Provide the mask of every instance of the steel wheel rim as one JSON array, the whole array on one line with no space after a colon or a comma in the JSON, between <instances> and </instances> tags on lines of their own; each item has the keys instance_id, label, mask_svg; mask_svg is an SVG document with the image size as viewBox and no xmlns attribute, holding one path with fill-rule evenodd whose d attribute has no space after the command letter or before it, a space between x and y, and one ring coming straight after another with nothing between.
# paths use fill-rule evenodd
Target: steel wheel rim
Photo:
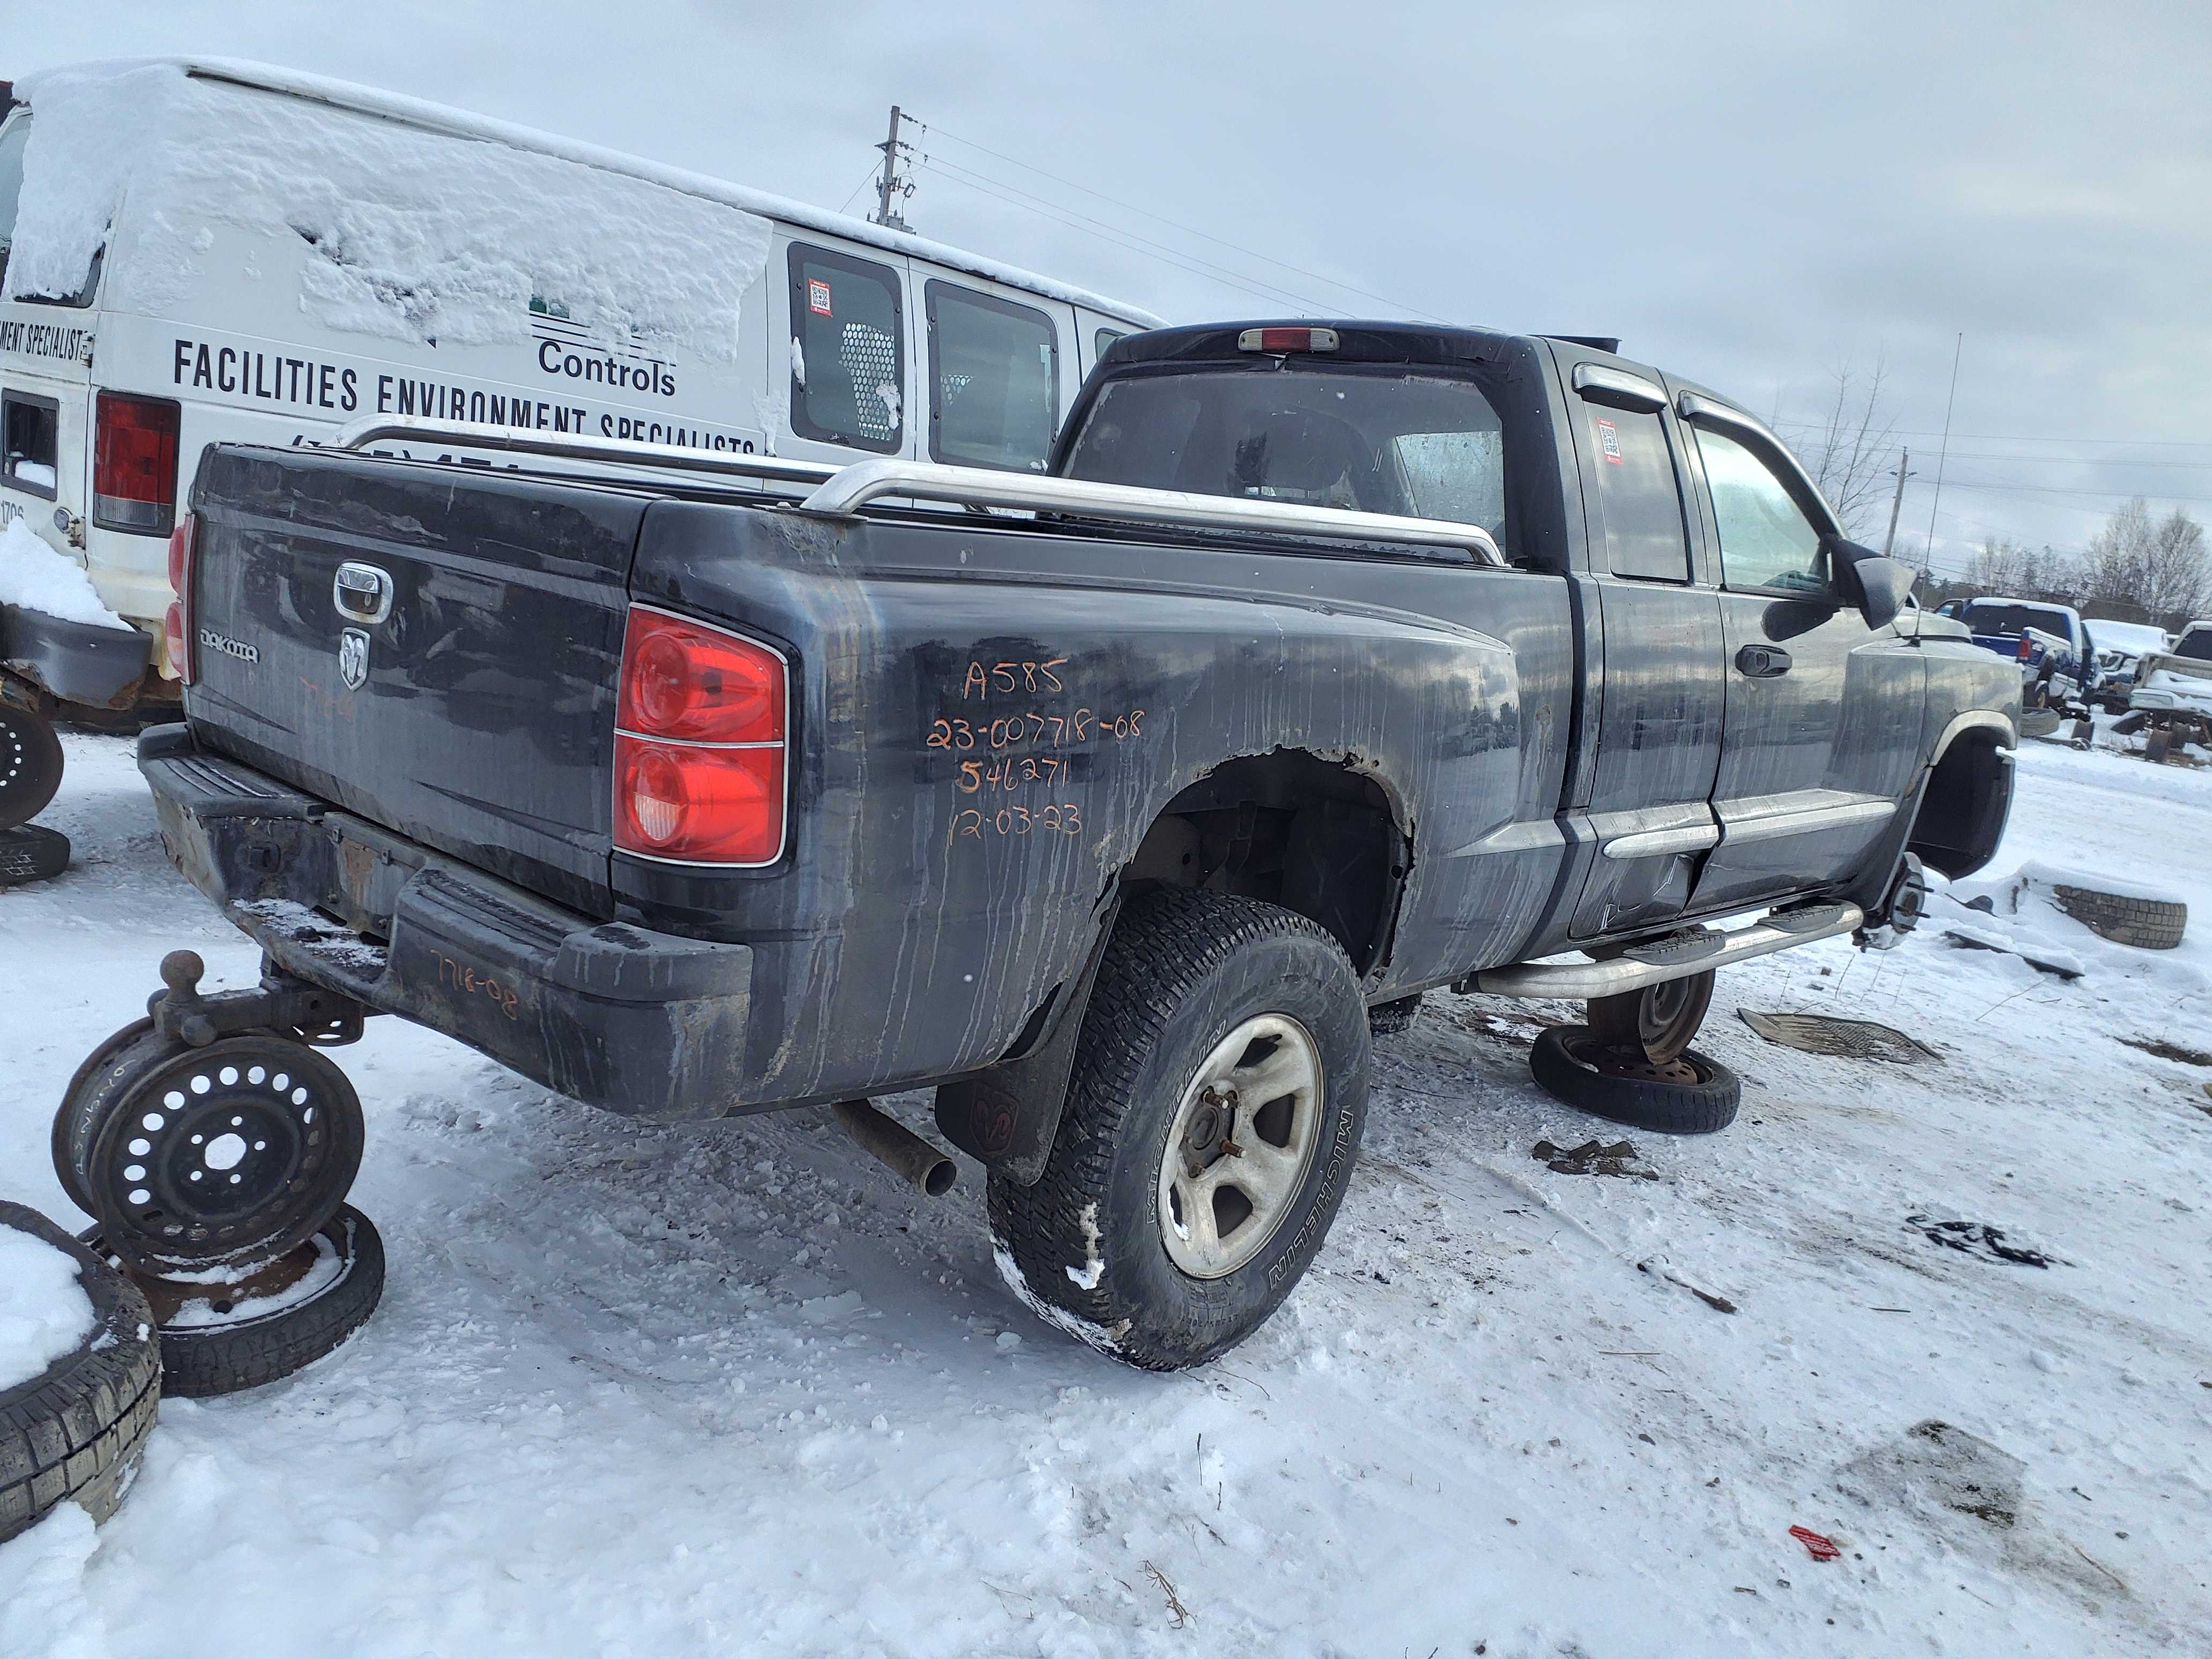
<instances>
[{"instance_id":1,"label":"steel wheel rim","mask_svg":"<svg viewBox=\"0 0 2212 1659\"><path fill-rule=\"evenodd\" d=\"M95 1135L85 1170L94 1214L111 1248L148 1271L268 1259L296 1245L336 1212L358 1164L359 1108L343 1074L313 1049L280 1040L245 1036L183 1051L150 1067L119 1093Z\"/></svg>"},{"instance_id":2,"label":"steel wheel rim","mask_svg":"<svg viewBox=\"0 0 2212 1659\"><path fill-rule=\"evenodd\" d=\"M1224 1278L1253 1261L1288 1219L1314 1161L1325 1099L1325 1079L1316 1042L1304 1025L1289 1015L1268 1012L1243 1022L1217 1044L1188 1081L1165 1139L1157 1183L1157 1209L1164 1247L1177 1270L1200 1280Z\"/></svg>"}]
</instances>

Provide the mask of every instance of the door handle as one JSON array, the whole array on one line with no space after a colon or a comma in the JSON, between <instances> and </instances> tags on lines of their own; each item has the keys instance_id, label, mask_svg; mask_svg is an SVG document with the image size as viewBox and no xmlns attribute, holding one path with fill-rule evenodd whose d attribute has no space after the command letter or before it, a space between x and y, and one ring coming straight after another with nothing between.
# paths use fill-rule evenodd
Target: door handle
<instances>
[{"instance_id":1,"label":"door handle","mask_svg":"<svg viewBox=\"0 0 2212 1659\"><path fill-rule=\"evenodd\" d=\"M1736 653L1735 665L1747 678L1776 678L1788 672L1792 665L1792 659L1787 651L1778 647L1765 645L1746 645Z\"/></svg>"}]
</instances>

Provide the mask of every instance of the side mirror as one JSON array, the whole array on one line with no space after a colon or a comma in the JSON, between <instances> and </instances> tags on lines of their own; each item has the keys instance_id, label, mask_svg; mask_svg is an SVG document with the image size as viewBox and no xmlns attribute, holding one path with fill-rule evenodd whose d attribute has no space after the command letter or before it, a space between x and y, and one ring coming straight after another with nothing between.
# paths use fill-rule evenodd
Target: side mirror
<instances>
[{"instance_id":1,"label":"side mirror","mask_svg":"<svg viewBox=\"0 0 2212 1659\"><path fill-rule=\"evenodd\" d=\"M1855 603L1869 629L1885 628L1896 618L1911 596L1918 574L1905 562L1875 554L1869 549L1833 535L1825 538L1835 593L1846 603Z\"/></svg>"},{"instance_id":2,"label":"side mirror","mask_svg":"<svg viewBox=\"0 0 2212 1659\"><path fill-rule=\"evenodd\" d=\"M1860 591L1859 609L1869 629L1881 629L1893 621L1910 600L1918 574L1915 569L1902 561L1879 556L1859 562L1853 568Z\"/></svg>"}]
</instances>

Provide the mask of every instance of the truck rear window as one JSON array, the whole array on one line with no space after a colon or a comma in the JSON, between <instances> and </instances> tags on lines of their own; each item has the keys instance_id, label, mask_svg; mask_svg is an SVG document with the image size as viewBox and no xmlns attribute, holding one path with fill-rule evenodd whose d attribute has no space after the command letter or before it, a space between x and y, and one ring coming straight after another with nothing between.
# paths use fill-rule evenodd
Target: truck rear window
<instances>
[{"instance_id":1,"label":"truck rear window","mask_svg":"<svg viewBox=\"0 0 2212 1659\"><path fill-rule=\"evenodd\" d=\"M2016 638L2028 627L2063 638L2071 637L2064 612L2031 605L1978 603L1967 606L1964 619L1971 632L1975 635Z\"/></svg>"},{"instance_id":2,"label":"truck rear window","mask_svg":"<svg viewBox=\"0 0 2212 1659\"><path fill-rule=\"evenodd\" d=\"M1108 383L1091 404L1066 455L1066 476L1091 481L1475 524L1505 540L1505 465L1502 422L1488 398L1471 381L1437 375L1289 367L1261 369L1231 367L1138 374Z\"/></svg>"},{"instance_id":3,"label":"truck rear window","mask_svg":"<svg viewBox=\"0 0 2212 1659\"><path fill-rule=\"evenodd\" d=\"M2173 654L2196 660L2212 661L2212 629L2191 629L2185 633L2173 647Z\"/></svg>"}]
</instances>

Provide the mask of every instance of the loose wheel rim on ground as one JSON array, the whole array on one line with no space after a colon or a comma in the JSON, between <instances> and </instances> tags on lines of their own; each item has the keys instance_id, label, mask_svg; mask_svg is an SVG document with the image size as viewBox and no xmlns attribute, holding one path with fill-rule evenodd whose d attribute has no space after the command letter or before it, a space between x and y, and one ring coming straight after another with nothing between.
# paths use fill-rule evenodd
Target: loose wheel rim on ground
<instances>
[{"instance_id":1,"label":"loose wheel rim on ground","mask_svg":"<svg viewBox=\"0 0 2212 1659\"><path fill-rule=\"evenodd\" d=\"M171 1054L147 1067L112 1097L83 1170L94 1214L110 1248L135 1267L151 1273L268 1261L303 1243L337 1211L357 1171L363 1135L358 1100L342 1072L313 1049L282 1039L248 1034Z\"/></svg>"},{"instance_id":2,"label":"loose wheel rim on ground","mask_svg":"<svg viewBox=\"0 0 2212 1659\"><path fill-rule=\"evenodd\" d=\"M1289 1015L1269 1012L1243 1021L1218 1042L1188 1084L1164 1144L1158 1187L1158 1218L1164 1245L1178 1270L1197 1279L1219 1279L1237 1271L1263 1250L1286 1219L1311 1166L1326 1088L1317 1046L1304 1025Z\"/></svg>"},{"instance_id":3,"label":"loose wheel rim on ground","mask_svg":"<svg viewBox=\"0 0 2212 1659\"><path fill-rule=\"evenodd\" d=\"M21 710L0 705L0 829L9 829L26 823L48 806L58 789L64 770L64 757L58 738L46 720Z\"/></svg>"}]
</instances>

